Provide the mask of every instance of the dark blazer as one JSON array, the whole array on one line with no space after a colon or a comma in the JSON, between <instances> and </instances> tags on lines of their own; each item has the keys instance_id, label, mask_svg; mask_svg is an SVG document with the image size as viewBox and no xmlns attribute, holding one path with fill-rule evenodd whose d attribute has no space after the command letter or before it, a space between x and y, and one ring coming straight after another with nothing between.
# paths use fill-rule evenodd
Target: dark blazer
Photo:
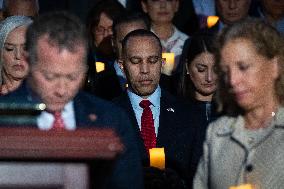
<instances>
[{"instance_id":1,"label":"dark blazer","mask_svg":"<svg viewBox=\"0 0 284 189\"><path fill-rule=\"evenodd\" d=\"M143 188L141 159L140 158L134 131L126 114L122 109L109 102L83 92L79 92L73 100L74 102L74 106L76 125L78 127L113 128L121 138L126 150L124 152L118 159L115 165L114 169L113 174L110 180L107 188L133 188L133 187L141 189ZM19 102L38 102L37 98L33 96L31 92L26 84L24 84L16 91L4 96L0 96L0 102L14 101ZM96 121L92 121L89 116L95 114L97 117Z\"/></svg>"},{"instance_id":2,"label":"dark blazer","mask_svg":"<svg viewBox=\"0 0 284 189\"><path fill-rule=\"evenodd\" d=\"M123 92L123 90L120 85L119 76L117 75L113 65L114 64L113 60L109 60L96 57L93 57L93 54L89 53L88 60L88 70L84 87L84 91L86 91L99 97L107 100L111 100L116 97L120 96ZM96 71L96 67L95 62L98 61L105 63L105 70L98 72Z\"/></svg>"},{"instance_id":3,"label":"dark blazer","mask_svg":"<svg viewBox=\"0 0 284 189\"><path fill-rule=\"evenodd\" d=\"M164 90L162 90L161 93L159 125L158 133L157 138L157 147L165 147L166 163L166 167L173 169L186 181L191 182L189 179L190 171L191 152L193 147L195 131L194 127L191 127L189 109L183 103L173 96ZM136 135L137 139L138 139L141 157L142 157L144 166L149 166L149 161L140 133L139 127L136 119L135 114L129 99L127 93L125 93L118 98L114 99L115 103L125 109L128 113L130 117L133 126L136 130Z\"/></svg>"}]
</instances>

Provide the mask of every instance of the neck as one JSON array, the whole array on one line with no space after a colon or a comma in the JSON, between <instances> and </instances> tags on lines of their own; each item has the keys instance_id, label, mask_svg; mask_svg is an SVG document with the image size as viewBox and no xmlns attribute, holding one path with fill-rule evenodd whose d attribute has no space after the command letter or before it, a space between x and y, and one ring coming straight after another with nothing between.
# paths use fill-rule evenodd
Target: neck
<instances>
[{"instance_id":1,"label":"neck","mask_svg":"<svg viewBox=\"0 0 284 189\"><path fill-rule=\"evenodd\" d=\"M279 106L279 104L277 100L275 100L271 103L262 105L262 106L249 111L244 115L245 123L245 127L248 129L258 129L268 127Z\"/></svg>"},{"instance_id":2,"label":"neck","mask_svg":"<svg viewBox=\"0 0 284 189\"><path fill-rule=\"evenodd\" d=\"M164 24L165 23L161 24L154 24L153 22L152 27L152 28L157 35L161 40L165 40L169 39L172 35L174 31L174 27L172 23Z\"/></svg>"},{"instance_id":3,"label":"neck","mask_svg":"<svg viewBox=\"0 0 284 189\"><path fill-rule=\"evenodd\" d=\"M209 102L212 101L213 95L213 94L205 96L201 94L196 92L195 96L196 100Z\"/></svg>"}]
</instances>

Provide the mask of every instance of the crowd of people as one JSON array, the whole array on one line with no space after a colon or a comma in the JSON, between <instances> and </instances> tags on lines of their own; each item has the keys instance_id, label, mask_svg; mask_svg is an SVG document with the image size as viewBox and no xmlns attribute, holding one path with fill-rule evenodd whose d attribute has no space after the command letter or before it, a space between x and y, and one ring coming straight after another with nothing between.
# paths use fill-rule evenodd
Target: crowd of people
<instances>
[{"instance_id":1,"label":"crowd of people","mask_svg":"<svg viewBox=\"0 0 284 189\"><path fill-rule=\"evenodd\" d=\"M47 108L37 118L35 127L44 130L71 130L87 127L114 129L122 140L125 149L116 162L112 173L107 180L106 188L134 188L223 189L246 184L255 189L279 189L284 187L284 78L284 2L275 0L208 0L208 6L200 4L201 1L190 1L192 6L191 13L199 25L188 32L188 28L178 28L175 24L175 15L181 10L182 0L140 0L141 12L126 9L120 0L100 0L90 9L85 23L72 13L65 11L52 11L41 14L38 0L3 0L2 19L0 23L0 63L1 73L0 101L35 102L44 102ZM149 150L153 148L165 148L165 169L161 170L150 166ZM203 24L209 13L218 15L219 21L211 27ZM165 53L172 53L171 71L164 67L169 63Z\"/></svg>"}]
</instances>

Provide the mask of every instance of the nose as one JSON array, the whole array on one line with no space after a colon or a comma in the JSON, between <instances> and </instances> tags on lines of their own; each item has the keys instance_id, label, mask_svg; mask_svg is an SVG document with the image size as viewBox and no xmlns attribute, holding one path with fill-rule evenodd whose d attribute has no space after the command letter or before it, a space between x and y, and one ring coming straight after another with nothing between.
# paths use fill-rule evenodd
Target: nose
<instances>
[{"instance_id":1,"label":"nose","mask_svg":"<svg viewBox=\"0 0 284 189\"><path fill-rule=\"evenodd\" d=\"M103 33L103 36L104 38L109 36L113 34L112 30L108 29L105 29Z\"/></svg>"},{"instance_id":2,"label":"nose","mask_svg":"<svg viewBox=\"0 0 284 189\"><path fill-rule=\"evenodd\" d=\"M231 70L228 74L227 72L228 76L228 81L230 85L230 86L234 88L235 87L239 84L241 79L241 75L235 70Z\"/></svg>"},{"instance_id":3,"label":"nose","mask_svg":"<svg viewBox=\"0 0 284 189\"><path fill-rule=\"evenodd\" d=\"M66 82L64 79L65 78L59 78L57 82L56 83L55 89L55 93L57 97L63 97L66 93L68 89Z\"/></svg>"},{"instance_id":4,"label":"nose","mask_svg":"<svg viewBox=\"0 0 284 189\"><path fill-rule=\"evenodd\" d=\"M13 55L15 55L15 59L17 60L21 60L23 56L24 52L24 50L20 48L16 48L15 50L15 54Z\"/></svg>"},{"instance_id":5,"label":"nose","mask_svg":"<svg viewBox=\"0 0 284 189\"><path fill-rule=\"evenodd\" d=\"M229 6L228 4L229 9L235 9L236 7L236 0L229 0Z\"/></svg>"},{"instance_id":6,"label":"nose","mask_svg":"<svg viewBox=\"0 0 284 189\"><path fill-rule=\"evenodd\" d=\"M144 62L140 64L140 72L144 74L145 74L149 73L150 69L150 68L147 62Z\"/></svg>"},{"instance_id":7,"label":"nose","mask_svg":"<svg viewBox=\"0 0 284 189\"><path fill-rule=\"evenodd\" d=\"M206 78L205 78L208 83L210 83L215 79L216 75L214 71L215 70L212 70L208 69L206 73Z\"/></svg>"}]
</instances>

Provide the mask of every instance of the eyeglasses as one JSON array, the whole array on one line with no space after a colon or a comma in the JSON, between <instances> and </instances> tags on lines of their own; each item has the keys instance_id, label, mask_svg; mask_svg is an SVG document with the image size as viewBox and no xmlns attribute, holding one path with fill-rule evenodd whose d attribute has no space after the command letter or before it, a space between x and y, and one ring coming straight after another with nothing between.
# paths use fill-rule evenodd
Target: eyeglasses
<instances>
[{"instance_id":1,"label":"eyeglasses","mask_svg":"<svg viewBox=\"0 0 284 189\"><path fill-rule=\"evenodd\" d=\"M96 34L102 35L106 34L110 35L113 34L112 27L105 28L100 26L98 27L96 27L95 30Z\"/></svg>"}]
</instances>

